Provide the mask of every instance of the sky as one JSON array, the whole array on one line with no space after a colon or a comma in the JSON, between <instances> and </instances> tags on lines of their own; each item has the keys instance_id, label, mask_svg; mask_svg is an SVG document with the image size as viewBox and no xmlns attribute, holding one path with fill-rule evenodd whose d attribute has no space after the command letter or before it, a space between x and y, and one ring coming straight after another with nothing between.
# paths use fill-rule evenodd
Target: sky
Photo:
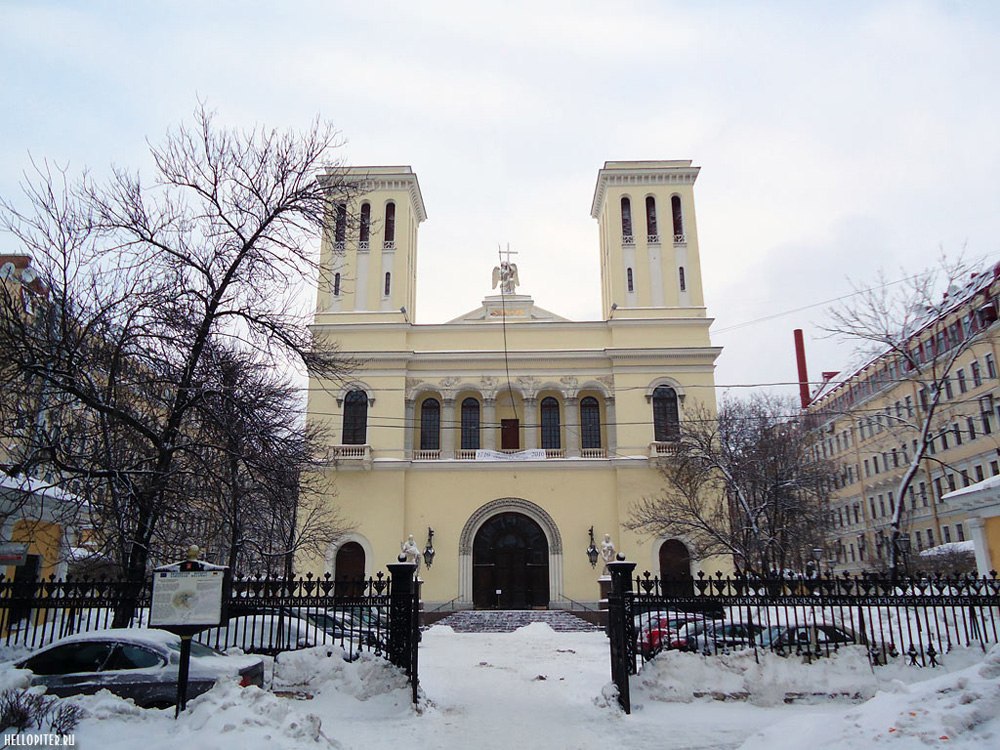
<instances>
[{"instance_id":1,"label":"sky","mask_svg":"<svg viewBox=\"0 0 1000 750\"><path fill-rule=\"evenodd\" d=\"M176 722L172 710L143 710L106 692L70 699L84 710L84 717L73 733L76 747L133 750L139 737L145 750L240 748L250 750L453 748L635 748L777 750L822 750L943 747L972 750L993 746L1000 727L1000 647L957 649L942 656L942 666L934 669L906 666L903 659L872 671L862 647L848 647L808 665L799 658L749 651L711 657L672 651L663 652L630 679L631 715L623 714L611 689L607 639L602 631L563 633L538 622L511 633L457 633L441 624L424 631L420 652L420 702L414 711L404 676L382 658L370 655L349 664L327 647L284 653L273 666L272 692L225 681L190 703ZM27 676L2 664L0 686L20 687ZM785 704L786 692L799 698Z\"/></svg>"},{"instance_id":2,"label":"sky","mask_svg":"<svg viewBox=\"0 0 1000 750\"><path fill-rule=\"evenodd\" d=\"M599 242L590 207L598 169L609 159L690 159L701 168L694 196L712 344L725 348L717 363L718 392L745 395L748 387L796 380L792 329L804 328L811 378L849 366L853 347L823 334L827 304L885 271L891 280L933 265L943 253L983 263L1000 261L1000 3L954 0L816 3L790 2L404 2L135 0L131 2L0 0L0 195L18 201L19 182L32 157L99 174L113 164L148 170L147 141L158 142L203 100L225 125L306 129L317 116L339 128L348 165L407 164L417 173L429 218L420 228L416 323L445 322L477 307L490 288L499 245L517 251L521 292L556 314L585 321L600 318Z\"/></svg>"}]
</instances>

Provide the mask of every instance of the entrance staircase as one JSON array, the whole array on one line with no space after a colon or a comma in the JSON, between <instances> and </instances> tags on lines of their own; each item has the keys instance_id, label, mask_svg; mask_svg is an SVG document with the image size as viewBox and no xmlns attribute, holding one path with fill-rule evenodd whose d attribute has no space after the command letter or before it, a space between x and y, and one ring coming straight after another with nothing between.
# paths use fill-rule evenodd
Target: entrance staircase
<instances>
[{"instance_id":1,"label":"entrance staircase","mask_svg":"<svg viewBox=\"0 0 1000 750\"><path fill-rule=\"evenodd\" d=\"M466 633L496 633L511 632L536 622L541 622L550 626L554 631L563 632L599 631L601 628L566 610L464 610L453 613L434 623L451 627L455 632Z\"/></svg>"}]
</instances>

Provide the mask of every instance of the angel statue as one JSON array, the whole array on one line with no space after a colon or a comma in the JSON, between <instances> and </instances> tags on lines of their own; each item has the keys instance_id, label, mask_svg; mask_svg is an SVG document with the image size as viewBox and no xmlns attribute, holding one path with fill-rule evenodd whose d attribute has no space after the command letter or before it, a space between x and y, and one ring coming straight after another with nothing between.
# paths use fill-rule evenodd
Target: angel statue
<instances>
[{"instance_id":1,"label":"angel statue","mask_svg":"<svg viewBox=\"0 0 1000 750\"><path fill-rule=\"evenodd\" d=\"M607 564L615 561L616 557L616 550L609 534L605 534L601 546L601 555L605 565L604 569L605 575L608 571Z\"/></svg>"},{"instance_id":2,"label":"angel statue","mask_svg":"<svg viewBox=\"0 0 1000 750\"><path fill-rule=\"evenodd\" d=\"M508 261L501 261L499 266L494 267L492 275L492 288L496 288L499 282L502 294L510 295L515 293L515 287L519 285L517 265Z\"/></svg>"},{"instance_id":3,"label":"angel statue","mask_svg":"<svg viewBox=\"0 0 1000 750\"><path fill-rule=\"evenodd\" d=\"M406 558L406 562L415 563L417 572L419 572L422 556L415 542L413 535L409 535L407 541L401 544L401 551Z\"/></svg>"}]
</instances>

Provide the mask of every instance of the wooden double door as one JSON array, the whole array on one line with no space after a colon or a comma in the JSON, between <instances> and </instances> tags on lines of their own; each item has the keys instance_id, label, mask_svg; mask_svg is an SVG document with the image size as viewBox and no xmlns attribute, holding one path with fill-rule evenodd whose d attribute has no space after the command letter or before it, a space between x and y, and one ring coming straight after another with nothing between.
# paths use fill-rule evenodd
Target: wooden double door
<instances>
[{"instance_id":1,"label":"wooden double door","mask_svg":"<svg viewBox=\"0 0 1000 750\"><path fill-rule=\"evenodd\" d=\"M548 543L544 533L539 525L526 515L511 512L497 515L488 520L477 533L473 545L473 603L477 609L514 609L547 608L549 601Z\"/></svg>"}]
</instances>

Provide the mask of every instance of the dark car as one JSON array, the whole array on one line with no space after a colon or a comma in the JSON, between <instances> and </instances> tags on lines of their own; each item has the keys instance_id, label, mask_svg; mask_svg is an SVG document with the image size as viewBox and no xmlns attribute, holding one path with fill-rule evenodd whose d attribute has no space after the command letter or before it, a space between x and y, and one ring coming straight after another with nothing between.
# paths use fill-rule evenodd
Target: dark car
<instances>
[{"instance_id":1,"label":"dark car","mask_svg":"<svg viewBox=\"0 0 1000 750\"><path fill-rule=\"evenodd\" d=\"M757 644L781 654L793 653L797 654L806 653L826 655L842 646L854 644L862 644L862 638L846 628L829 624L814 624L790 626L775 626L764 629L757 637ZM897 656L898 652L893 644L871 642L866 644L872 659L877 663L884 663L888 658Z\"/></svg>"},{"instance_id":2,"label":"dark car","mask_svg":"<svg viewBox=\"0 0 1000 750\"><path fill-rule=\"evenodd\" d=\"M165 707L176 703L178 669L180 658L180 637L162 630L150 629L107 629L68 636L16 662L13 666L32 671L31 685L44 685L50 695L63 696L95 693L104 688L124 698L132 698L140 707ZM192 698L209 690L220 677L239 676L241 686L263 686L264 669L262 660L256 657L226 655L196 642L192 642L187 697Z\"/></svg>"}]
</instances>

